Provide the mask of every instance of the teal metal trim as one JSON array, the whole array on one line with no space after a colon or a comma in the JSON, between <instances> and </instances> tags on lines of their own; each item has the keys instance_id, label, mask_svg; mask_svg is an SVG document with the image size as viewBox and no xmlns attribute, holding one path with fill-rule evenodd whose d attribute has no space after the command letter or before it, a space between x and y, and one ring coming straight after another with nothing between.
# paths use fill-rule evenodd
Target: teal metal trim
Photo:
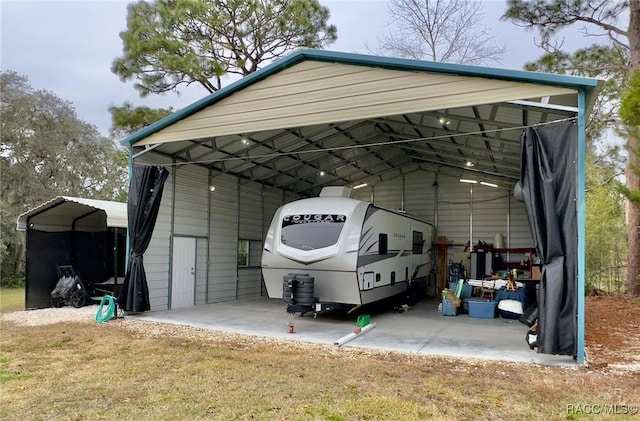
<instances>
[{"instance_id":1,"label":"teal metal trim","mask_svg":"<svg viewBox=\"0 0 640 421\"><path fill-rule=\"evenodd\" d=\"M586 94L583 88L578 93L578 102L579 106L578 119L578 127L577 186L577 226L578 230L577 271L577 335L576 339L577 347L577 361L580 365L585 363L585 251L585 244L586 226L585 217L586 213L585 200L586 182L585 178L586 172L586 134L585 130L586 124Z\"/></svg>"},{"instance_id":2,"label":"teal metal trim","mask_svg":"<svg viewBox=\"0 0 640 421\"><path fill-rule=\"evenodd\" d=\"M465 76L506 80L517 82L536 83L576 89L586 89L587 97L592 97L597 88L602 82L597 79L571 76L475 66L385 57L321 50L301 49L281 59L277 60L265 67L226 86L221 89L158 121L121 141L122 145L131 145L215 103L248 86L294 65L306 60L372 67L384 68L392 70L440 73ZM586 104L593 102L588 100Z\"/></svg>"}]
</instances>

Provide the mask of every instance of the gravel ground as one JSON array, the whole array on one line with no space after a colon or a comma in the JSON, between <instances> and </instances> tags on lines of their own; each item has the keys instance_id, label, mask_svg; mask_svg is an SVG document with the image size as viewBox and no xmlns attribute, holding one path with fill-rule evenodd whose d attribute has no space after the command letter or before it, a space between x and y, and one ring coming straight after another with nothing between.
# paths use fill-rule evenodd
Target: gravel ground
<instances>
[{"instance_id":1,"label":"gravel ground","mask_svg":"<svg viewBox=\"0 0 640 421\"><path fill-rule=\"evenodd\" d=\"M98 305L92 305L79 308L70 307L48 308L35 310L21 311L6 313L0 315L0 320L12 322L16 325L21 326L37 326L53 324L64 322L77 322L94 321L99 307Z\"/></svg>"}]
</instances>

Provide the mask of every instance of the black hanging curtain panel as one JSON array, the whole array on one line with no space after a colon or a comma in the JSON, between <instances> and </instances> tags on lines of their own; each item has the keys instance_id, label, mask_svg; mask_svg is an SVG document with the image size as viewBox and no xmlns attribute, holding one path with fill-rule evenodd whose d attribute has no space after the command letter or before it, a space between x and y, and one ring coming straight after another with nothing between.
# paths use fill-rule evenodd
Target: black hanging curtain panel
<instances>
[{"instance_id":1,"label":"black hanging curtain panel","mask_svg":"<svg viewBox=\"0 0 640 421\"><path fill-rule=\"evenodd\" d=\"M539 291L538 352L547 354L576 355L577 323L576 319L577 293L577 217L576 209L577 159L577 126L570 122L540 127L527 128L521 138L521 183L524 201L535 246L543 264Z\"/></svg>"},{"instance_id":2,"label":"black hanging curtain panel","mask_svg":"<svg viewBox=\"0 0 640 421\"><path fill-rule=\"evenodd\" d=\"M162 196L164 184L168 176L168 171L162 167L142 166L134 167L131 176L128 201L128 223L130 247L129 261L123 285L118 296L118 305L124 310L130 312L142 312L150 310L149 294L147 282L143 264L143 255L148 247L156 221Z\"/></svg>"}]
</instances>

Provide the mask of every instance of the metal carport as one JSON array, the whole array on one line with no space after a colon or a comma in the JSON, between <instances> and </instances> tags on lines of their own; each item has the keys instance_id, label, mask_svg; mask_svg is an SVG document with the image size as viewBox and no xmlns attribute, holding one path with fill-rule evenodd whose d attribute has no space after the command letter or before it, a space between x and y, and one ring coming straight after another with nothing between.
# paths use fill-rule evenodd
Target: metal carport
<instances>
[{"instance_id":1,"label":"metal carport","mask_svg":"<svg viewBox=\"0 0 640 421\"><path fill-rule=\"evenodd\" d=\"M17 230L26 232L26 240L25 309L50 307L51 303L50 293L55 287L58 280L56 268L59 266L71 265L87 287L91 285L124 276L125 245L127 224L127 203L63 196L58 196L20 215L17 221Z\"/></svg>"},{"instance_id":2,"label":"metal carport","mask_svg":"<svg viewBox=\"0 0 640 421\"><path fill-rule=\"evenodd\" d=\"M578 126L577 189L578 257L577 356L580 362L584 359L584 175L586 118L597 93L600 82L594 79L471 66L457 65L313 50L299 50L152 125L122 142L131 146L131 164L156 163L175 168L187 165L205 171L208 186L231 175L244 183L253 183L274 188L296 197L315 196L325 185L371 185L422 171L454 177L470 177L511 189L520 178L520 136L526 127L573 121ZM167 239L175 235L174 226L179 214L175 209L178 182L174 181L169 231L164 234ZM211 256L211 239L197 237L198 233L190 233L205 242L207 255ZM209 215L205 220L210 234L212 223Z\"/></svg>"}]
</instances>

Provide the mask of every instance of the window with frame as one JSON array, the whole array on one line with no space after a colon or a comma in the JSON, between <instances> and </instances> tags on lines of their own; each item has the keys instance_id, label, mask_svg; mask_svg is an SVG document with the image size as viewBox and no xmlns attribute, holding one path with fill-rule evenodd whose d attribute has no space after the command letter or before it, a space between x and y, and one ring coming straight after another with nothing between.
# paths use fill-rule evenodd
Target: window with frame
<instances>
[{"instance_id":1,"label":"window with frame","mask_svg":"<svg viewBox=\"0 0 640 421\"><path fill-rule=\"evenodd\" d=\"M388 252L388 238L387 234L383 233L379 233L378 244L378 254L381 255L386 255Z\"/></svg>"},{"instance_id":2,"label":"window with frame","mask_svg":"<svg viewBox=\"0 0 640 421\"><path fill-rule=\"evenodd\" d=\"M423 246L424 242L423 237L423 233L418 231L413 231L413 240L412 245L413 243L412 252L414 254L422 254L423 252Z\"/></svg>"},{"instance_id":3,"label":"window with frame","mask_svg":"<svg viewBox=\"0 0 640 421\"><path fill-rule=\"evenodd\" d=\"M245 267L249 266L249 252L250 246L249 248L250 240L244 240L238 240L237 261L237 267Z\"/></svg>"}]
</instances>

